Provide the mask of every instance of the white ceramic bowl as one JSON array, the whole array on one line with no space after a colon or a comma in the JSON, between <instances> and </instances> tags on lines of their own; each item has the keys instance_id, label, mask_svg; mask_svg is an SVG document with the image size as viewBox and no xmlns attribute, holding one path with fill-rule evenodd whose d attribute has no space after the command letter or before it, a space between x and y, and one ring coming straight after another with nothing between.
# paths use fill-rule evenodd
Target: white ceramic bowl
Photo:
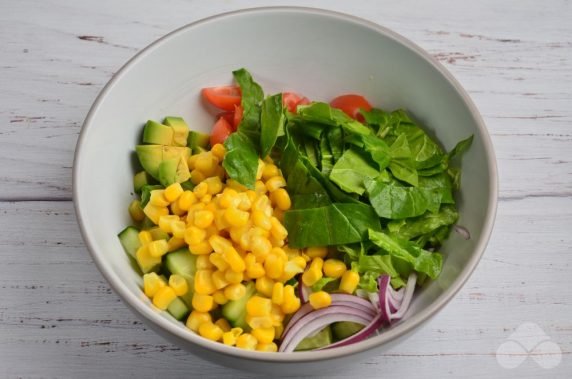
<instances>
[{"instance_id":1,"label":"white ceramic bowl","mask_svg":"<svg viewBox=\"0 0 572 379\"><path fill-rule=\"evenodd\" d=\"M252 9L224 14L199 21L179 29L151 44L127 63L104 88L87 116L77 145L74 167L74 201L82 234L95 263L112 287L130 308L154 330L177 345L209 360L233 367L276 374L306 374L340 367L393 346L437 313L460 289L476 266L488 241L496 211L497 177L495 158L489 136L478 112L466 93L447 71L424 51L406 39L378 25L347 15L316 9L280 7ZM449 149L460 140L474 133L473 145L463 160L462 190L458 199L460 223L470 230L473 238L467 242L454 233L442 249L445 259L443 271L439 278L418 291L406 318L382 333L358 344L324 351L274 354L246 351L211 342L196 335L166 314L155 310L140 290L141 279L133 270L115 235L129 222L126 207L132 197L133 151L146 119L160 119L166 115L182 115L193 129L208 131L214 121L201 104L199 93L202 87L231 83L231 70L246 67L268 93L289 90L300 92L311 99L327 101L338 94L353 92L362 94L376 106L388 109L405 107L418 119Z\"/></svg>"}]
</instances>

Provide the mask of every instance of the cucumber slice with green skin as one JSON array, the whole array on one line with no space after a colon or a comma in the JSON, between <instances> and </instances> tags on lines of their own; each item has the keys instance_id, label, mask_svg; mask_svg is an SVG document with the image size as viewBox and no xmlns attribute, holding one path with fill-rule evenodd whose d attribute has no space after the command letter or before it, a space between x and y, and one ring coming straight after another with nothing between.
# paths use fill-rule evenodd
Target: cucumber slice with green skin
<instances>
[{"instance_id":1,"label":"cucumber slice with green skin","mask_svg":"<svg viewBox=\"0 0 572 379\"><path fill-rule=\"evenodd\" d=\"M255 284L251 280L246 286L246 291L245 295L241 298L237 300L230 301L223 305L222 310L222 315L230 322L233 327L239 327L246 331L250 330L250 328L246 322L246 303L256 292Z\"/></svg>"},{"instance_id":2,"label":"cucumber slice with green skin","mask_svg":"<svg viewBox=\"0 0 572 379\"><path fill-rule=\"evenodd\" d=\"M165 266L170 273L179 275L183 277L187 280L188 287L189 289L187 293L181 297L188 307L192 308L192 297L194 290L194 277L196 270L196 256L190 253L189 248L182 248L173 252L166 254L165 259Z\"/></svg>"},{"instance_id":3,"label":"cucumber slice with green skin","mask_svg":"<svg viewBox=\"0 0 572 379\"><path fill-rule=\"evenodd\" d=\"M332 332L330 326L326 326L326 327L317 333L312 336L307 337L301 341L295 349L295 351L300 351L311 350L323 347L332 344Z\"/></svg>"},{"instance_id":4,"label":"cucumber slice with green skin","mask_svg":"<svg viewBox=\"0 0 572 379\"><path fill-rule=\"evenodd\" d=\"M178 320L182 320L190 313L190 309L186 304L184 300L183 300L179 297L177 297L170 303L167 309L167 310L174 318Z\"/></svg>"},{"instance_id":5,"label":"cucumber slice with green skin","mask_svg":"<svg viewBox=\"0 0 572 379\"><path fill-rule=\"evenodd\" d=\"M334 336L336 340L342 340L353 335L359 331L364 328L364 325L358 323L350 322L337 322L332 324L332 331Z\"/></svg>"},{"instance_id":6,"label":"cucumber slice with green skin","mask_svg":"<svg viewBox=\"0 0 572 379\"><path fill-rule=\"evenodd\" d=\"M133 182L134 189L135 193L141 193L143 186L151 184L153 180L151 176L145 171L142 171L134 175Z\"/></svg>"},{"instance_id":7,"label":"cucumber slice with green skin","mask_svg":"<svg viewBox=\"0 0 572 379\"><path fill-rule=\"evenodd\" d=\"M132 226L128 226L118 234L118 238L126 253L135 259L136 257L136 253L139 248L141 244L138 237L139 231L138 229Z\"/></svg>"}]
</instances>

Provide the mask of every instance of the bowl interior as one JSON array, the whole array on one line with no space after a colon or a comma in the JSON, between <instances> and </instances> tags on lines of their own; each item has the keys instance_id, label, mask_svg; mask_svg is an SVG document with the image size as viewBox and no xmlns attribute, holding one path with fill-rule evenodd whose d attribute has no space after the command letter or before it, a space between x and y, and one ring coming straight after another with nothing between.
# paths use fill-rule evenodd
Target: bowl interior
<instances>
[{"instance_id":1,"label":"bowl interior","mask_svg":"<svg viewBox=\"0 0 572 379\"><path fill-rule=\"evenodd\" d=\"M201 21L173 33L139 54L120 71L102 93L86 120L79 143L74 170L75 201L84 236L97 264L119 294L143 316L190 341L215 349L227 348L198 338L168 316L152 310L139 288L141 280L133 270L116 237L117 233L130 222L126 208L132 197L133 151L140 138L142 126L147 119L160 119L168 115L182 115L193 129L208 131L215 120L200 101L200 88L231 83L233 69L246 67L269 94L291 89L312 99L327 101L339 94L352 92L362 94L376 106L386 109L406 108L449 150L460 140L474 133L473 146L463 159L462 191L458 199L461 217L459 223L469 229L474 238L466 241L453 233L442 250L445 256L444 270L440 277L418 292L407 316L421 322L449 299L474 268L488 238L496 202L496 175L494 159L487 134L479 118L453 82L448 79L442 68L421 55L418 49L393 34L371 24L349 17L322 11L281 8L233 13ZM390 338L393 334L385 333L363 344L378 344ZM413 320L406 320L392 329L404 328ZM317 358L321 353L303 353Z\"/></svg>"}]
</instances>

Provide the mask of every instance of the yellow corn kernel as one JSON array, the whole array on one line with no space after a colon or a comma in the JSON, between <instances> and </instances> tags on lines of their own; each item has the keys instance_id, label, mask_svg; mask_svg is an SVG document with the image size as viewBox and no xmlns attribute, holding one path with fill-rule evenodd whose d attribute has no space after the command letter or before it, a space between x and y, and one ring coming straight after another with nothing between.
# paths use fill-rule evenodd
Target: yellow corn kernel
<instances>
[{"instance_id":1,"label":"yellow corn kernel","mask_svg":"<svg viewBox=\"0 0 572 379\"><path fill-rule=\"evenodd\" d=\"M231 270L235 272L243 272L245 269L245 265L244 261L234 247L229 248L224 250L222 254L224 259L228 264Z\"/></svg>"},{"instance_id":2,"label":"yellow corn kernel","mask_svg":"<svg viewBox=\"0 0 572 379\"><path fill-rule=\"evenodd\" d=\"M228 300L224 294L224 291L222 290L218 290L212 294L213 298L213 299L216 304L223 305L227 303L228 301Z\"/></svg>"},{"instance_id":3,"label":"yellow corn kernel","mask_svg":"<svg viewBox=\"0 0 572 379\"><path fill-rule=\"evenodd\" d=\"M184 211L188 211L191 206L192 205L197 202L197 198L193 192L189 190L185 190L181 195L178 200L178 204L180 209Z\"/></svg>"},{"instance_id":4,"label":"yellow corn kernel","mask_svg":"<svg viewBox=\"0 0 572 379\"><path fill-rule=\"evenodd\" d=\"M281 174L277 166L273 164L266 164L263 169L262 176L263 179L267 181L268 180L273 177L277 176L281 176Z\"/></svg>"},{"instance_id":5,"label":"yellow corn kernel","mask_svg":"<svg viewBox=\"0 0 572 379\"><path fill-rule=\"evenodd\" d=\"M185 239L184 238L186 231L186 225L184 221L183 221L177 220L179 221L175 221L171 222L171 228L173 236L181 239Z\"/></svg>"},{"instance_id":6,"label":"yellow corn kernel","mask_svg":"<svg viewBox=\"0 0 572 379\"><path fill-rule=\"evenodd\" d=\"M224 182L226 178L226 172L224 168L220 165L218 165L215 170L215 172L214 176L218 176L221 180L222 181Z\"/></svg>"},{"instance_id":7,"label":"yellow corn kernel","mask_svg":"<svg viewBox=\"0 0 572 379\"><path fill-rule=\"evenodd\" d=\"M243 333L237 338L236 343L236 347L248 350L255 350L258 343L257 339L251 334L249 333Z\"/></svg>"},{"instance_id":8,"label":"yellow corn kernel","mask_svg":"<svg viewBox=\"0 0 572 379\"><path fill-rule=\"evenodd\" d=\"M311 305L314 309L319 309L327 307L331 305L332 300L330 294L324 291L319 291L313 293L309 295L309 301Z\"/></svg>"},{"instance_id":9,"label":"yellow corn kernel","mask_svg":"<svg viewBox=\"0 0 572 379\"><path fill-rule=\"evenodd\" d=\"M181 296L185 295L188 291L188 285L187 280L183 277L179 275L175 274L174 274L169 277L169 285L175 292L176 296Z\"/></svg>"},{"instance_id":10,"label":"yellow corn kernel","mask_svg":"<svg viewBox=\"0 0 572 379\"><path fill-rule=\"evenodd\" d=\"M311 258L305 253L301 253L301 257L307 262L309 262L313 259Z\"/></svg>"},{"instance_id":11,"label":"yellow corn kernel","mask_svg":"<svg viewBox=\"0 0 572 379\"><path fill-rule=\"evenodd\" d=\"M160 229L167 233L172 233L171 223L175 221L180 221L180 220L179 216L175 215L163 215L159 217L159 224Z\"/></svg>"},{"instance_id":12,"label":"yellow corn kernel","mask_svg":"<svg viewBox=\"0 0 572 379\"><path fill-rule=\"evenodd\" d=\"M183 238L171 237L168 241L168 252L171 252L179 249L185 246L186 244Z\"/></svg>"},{"instance_id":13,"label":"yellow corn kernel","mask_svg":"<svg viewBox=\"0 0 572 379\"><path fill-rule=\"evenodd\" d=\"M214 300L212 296L211 295L207 295L196 293L194 293L193 296L192 301L192 305L193 309L194 309L201 312L208 312L213 309L214 304Z\"/></svg>"},{"instance_id":14,"label":"yellow corn kernel","mask_svg":"<svg viewBox=\"0 0 572 379\"><path fill-rule=\"evenodd\" d=\"M302 269L302 270L306 268L307 263L306 259L302 256L292 257L291 262L292 262Z\"/></svg>"},{"instance_id":15,"label":"yellow corn kernel","mask_svg":"<svg viewBox=\"0 0 572 379\"><path fill-rule=\"evenodd\" d=\"M358 284L360 279L359 274L353 271L346 271L342 276L340 281L339 290L346 293L351 294L356 290Z\"/></svg>"},{"instance_id":16,"label":"yellow corn kernel","mask_svg":"<svg viewBox=\"0 0 572 379\"><path fill-rule=\"evenodd\" d=\"M309 257L313 259L318 257L322 259L326 257L328 252L327 247L309 247L308 249L307 247L305 254Z\"/></svg>"},{"instance_id":17,"label":"yellow corn kernel","mask_svg":"<svg viewBox=\"0 0 572 379\"><path fill-rule=\"evenodd\" d=\"M194 217L196 212L202 210L206 209L206 204L205 204L201 202L197 202L190 207L187 214L186 221L189 226L193 224L194 224Z\"/></svg>"},{"instance_id":18,"label":"yellow corn kernel","mask_svg":"<svg viewBox=\"0 0 572 379\"><path fill-rule=\"evenodd\" d=\"M273 325L274 326L281 325L285 317L285 315L281 308L281 306L276 304L272 304L271 314L270 314Z\"/></svg>"},{"instance_id":19,"label":"yellow corn kernel","mask_svg":"<svg viewBox=\"0 0 572 379\"><path fill-rule=\"evenodd\" d=\"M258 194L263 194L267 193L267 189L266 186L263 181L259 180L258 179L255 183L255 187L254 191Z\"/></svg>"},{"instance_id":20,"label":"yellow corn kernel","mask_svg":"<svg viewBox=\"0 0 572 379\"><path fill-rule=\"evenodd\" d=\"M286 314L290 314L295 312L301 307L301 302L299 298L295 296L293 286L287 284L284 288L284 298L283 302L281 306L282 311Z\"/></svg>"},{"instance_id":21,"label":"yellow corn kernel","mask_svg":"<svg viewBox=\"0 0 572 379\"><path fill-rule=\"evenodd\" d=\"M144 246L153 241L153 238L151 233L147 230L142 230L144 231L140 231L138 235L141 245Z\"/></svg>"},{"instance_id":22,"label":"yellow corn kernel","mask_svg":"<svg viewBox=\"0 0 572 379\"><path fill-rule=\"evenodd\" d=\"M188 247L190 252L194 255L206 255L211 253L212 252L212 248L208 242L208 241L204 240L203 241L197 244L189 245Z\"/></svg>"},{"instance_id":23,"label":"yellow corn kernel","mask_svg":"<svg viewBox=\"0 0 572 379\"><path fill-rule=\"evenodd\" d=\"M160 288L153 297L153 304L158 308L162 310L167 309L169 305L177 296L175 292L172 288L168 286L163 286L165 287Z\"/></svg>"},{"instance_id":24,"label":"yellow corn kernel","mask_svg":"<svg viewBox=\"0 0 572 379\"><path fill-rule=\"evenodd\" d=\"M203 229L199 228L195 226L190 226L185 230L184 237L185 242L189 245L195 245L200 243L201 242L205 241L206 235L206 231Z\"/></svg>"},{"instance_id":25,"label":"yellow corn kernel","mask_svg":"<svg viewBox=\"0 0 572 379\"><path fill-rule=\"evenodd\" d=\"M174 183L170 185L164 190L164 196L166 200L170 203L175 202L181 195L184 191L180 183Z\"/></svg>"},{"instance_id":26,"label":"yellow corn kernel","mask_svg":"<svg viewBox=\"0 0 572 379\"><path fill-rule=\"evenodd\" d=\"M200 170L194 169L190 172L191 176L191 181L194 185L198 185L200 183L207 177Z\"/></svg>"},{"instance_id":27,"label":"yellow corn kernel","mask_svg":"<svg viewBox=\"0 0 572 379\"><path fill-rule=\"evenodd\" d=\"M166 240L162 239L160 240L153 241L147 245L149 252L149 254L153 257L161 257L168 252L168 243Z\"/></svg>"},{"instance_id":28,"label":"yellow corn kernel","mask_svg":"<svg viewBox=\"0 0 572 379\"><path fill-rule=\"evenodd\" d=\"M166 207L169 205L169 201L165 198L164 194L165 190L152 190L150 194L149 204L151 204L158 207Z\"/></svg>"},{"instance_id":29,"label":"yellow corn kernel","mask_svg":"<svg viewBox=\"0 0 572 379\"><path fill-rule=\"evenodd\" d=\"M226 281L227 281L231 284L235 284L243 282L244 276L243 272L237 272L230 269L231 270L226 270L224 276Z\"/></svg>"},{"instance_id":30,"label":"yellow corn kernel","mask_svg":"<svg viewBox=\"0 0 572 379\"><path fill-rule=\"evenodd\" d=\"M323 259L318 257L313 259L311 263L309 268L302 274L302 279L303 283L307 286L311 286L315 284L319 280L323 277L322 271L323 263Z\"/></svg>"},{"instance_id":31,"label":"yellow corn kernel","mask_svg":"<svg viewBox=\"0 0 572 379\"><path fill-rule=\"evenodd\" d=\"M141 206L141 202L138 200L133 200L130 204L128 208L128 211L132 219L137 222L142 221L143 221L145 217L145 212L144 214L143 209Z\"/></svg>"},{"instance_id":32,"label":"yellow corn kernel","mask_svg":"<svg viewBox=\"0 0 572 379\"><path fill-rule=\"evenodd\" d=\"M209 255L198 255L196 259L196 269L199 270L209 270L214 268L214 265L210 262L209 257Z\"/></svg>"},{"instance_id":33,"label":"yellow corn kernel","mask_svg":"<svg viewBox=\"0 0 572 379\"><path fill-rule=\"evenodd\" d=\"M237 206L238 209L243 211L247 211L251 209L252 203L249 196L247 192L242 192L237 195L238 201L239 199Z\"/></svg>"},{"instance_id":34,"label":"yellow corn kernel","mask_svg":"<svg viewBox=\"0 0 572 379\"><path fill-rule=\"evenodd\" d=\"M275 305L280 305L283 303L284 297L284 287L283 283L277 282L276 282L273 287L272 296L272 303L277 304Z\"/></svg>"},{"instance_id":35,"label":"yellow corn kernel","mask_svg":"<svg viewBox=\"0 0 572 379\"><path fill-rule=\"evenodd\" d=\"M198 156L198 154L194 154L196 155L192 155L188 158L187 162L189 170L193 170L195 167L195 163Z\"/></svg>"},{"instance_id":36,"label":"yellow corn kernel","mask_svg":"<svg viewBox=\"0 0 572 379\"><path fill-rule=\"evenodd\" d=\"M272 295L273 287L274 285L274 281L268 277L264 276L257 279L256 280L255 287L257 291L265 296L270 298Z\"/></svg>"},{"instance_id":37,"label":"yellow corn kernel","mask_svg":"<svg viewBox=\"0 0 572 379\"><path fill-rule=\"evenodd\" d=\"M269 239L273 247L281 247L285 246L285 242L284 239L278 239L271 235Z\"/></svg>"},{"instance_id":38,"label":"yellow corn kernel","mask_svg":"<svg viewBox=\"0 0 572 379\"><path fill-rule=\"evenodd\" d=\"M223 335L223 331L218 325L214 324L211 322L205 322L201 324L200 325L198 331L201 336L208 339L213 341L217 341L221 339Z\"/></svg>"},{"instance_id":39,"label":"yellow corn kernel","mask_svg":"<svg viewBox=\"0 0 572 379\"><path fill-rule=\"evenodd\" d=\"M220 144L215 144L211 149L211 153L220 161L222 161L226 152L224 145Z\"/></svg>"},{"instance_id":40,"label":"yellow corn kernel","mask_svg":"<svg viewBox=\"0 0 572 379\"><path fill-rule=\"evenodd\" d=\"M144 292L147 297L152 298L157 292L161 288L165 286L164 281L154 272L148 273L143 275Z\"/></svg>"},{"instance_id":41,"label":"yellow corn kernel","mask_svg":"<svg viewBox=\"0 0 572 379\"><path fill-rule=\"evenodd\" d=\"M225 238L221 236L217 235L213 235L208 238L208 241L211 246L216 253L223 253L225 250L233 248L233 246L231 242Z\"/></svg>"},{"instance_id":42,"label":"yellow corn kernel","mask_svg":"<svg viewBox=\"0 0 572 379\"><path fill-rule=\"evenodd\" d=\"M278 339L282 337L282 334L284 330L284 326L281 322L280 324L275 326L275 338Z\"/></svg>"},{"instance_id":43,"label":"yellow corn kernel","mask_svg":"<svg viewBox=\"0 0 572 379\"><path fill-rule=\"evenodd\" d=\"M205 181L206 179L194 187L193 192L198 199L202 198L204 196L208 193L208 186L206 182Z\"/></svg>"},{"instance_id":44,"label":"yellow corn kernel","mask_svg":"<svg viewBox=\"0 0 572 379\"><path fill-rule=\"evenodd\" d=\"M230 284L225 278L225 272L216 270L218 271L213 272L212 279L213 284L217 291L225 287L229 284Z\"/></svg>"},{"instance_id":45,"label":"yellow corn kernel","mask_svg":"<svg viewBox=\"0 0 572 379\"><path fill-rule=\"evenodd\" d=\"M261 195L256 198L252 205L252 211L257 210L261 211L267 215L267 216L271 215L272 211L271 203L269 198L265 195Z\"/></svg>"},{"instance_id":46,"label":"yellow corn kernel","mask_svg":"<svg viewBox=\"0 0 572 379\"><path fill-rule=\"evenodd\" d=\"M214 285L212 278L213 272L212 270L197 270L195 274L194 283L194 289L197 294L209 295L215 292L216 288Z\"/></svg>"},{"instance_id":47,"label":"yellow corn kernel","mask_svg":"<svg viewBox=\"0 0 572 379\"><path fill-rule=\"evenodd\" d=\"M144 273L149 272L161 263L161 257L155 257L151 256L149 252L148 247L144 245L139 248L136 253L136 260L139 266Z\"/></svg>"},{"instance_id":48,"label":"yellow corn kernel","mask_svg":"<svg viewBox=\"0 0 572 379\"><path fill-rule=\"evenodd\" d=\"M206 179L205 179L204 183L206 183L207 187L207 193L214 196L215 195L219 193L223 190L223 184L221 180L218 176L214 176Z\"/></svg>"},{"instance_id":49,"label":"yellow corn kernel","mask_svg":"<svg viewBox=\"0 0 572 379\"><path fill-rule=\"evenodd\" d=\"M219 200L219 204L221 208L229 208L238 206L239 201L240 201L238 197L238 192L234 189L226 187L221 195Z\"/></svg>"},{"instance_id":50,"label":"yellow corn kernel","mask_svg":"<svg viewBox=\"0 0 572 379\"><path fill-rule=\"evenodd\" d=\"M218 209L215 213L214 211L214 225L217 229L217 230L221 231L225 229L229 228L230 225L229 225L224 216L224 210L223 210Z\"/></svg>"},{"instance_id":51,"label":"yellow corn kernel","mask_svg":"<svg viewBox=\"0 0 572 379\"><path fill-rule=\"evenodd\" d=\"M211 225L214 219L214 213L208 210L203 210L195 212L194 217L194 223L197 227L205 229Z\"/></svg>"},{"instance_id":52,"label":"yellow corn kernel","mask_svg":"<svg viewBox=\"0 0 572 379\"><path fill-rule=\"evenodd\" d=\"M259 210L254 210L252 213L252 220L254 224L255 225L260 228L264 230L270 231L272 226L270 218L263 212Z\"/></svg>"},{"instance_id":53,"label":"yellow corn kernel","mask_svg":"<svg viewBox=\"0 0 572 379\"><path fill-rule=\"evenodd\" d=\"M218 159L210 152L203 152L198 155L195 162L194 169L200 171L207 177L214 175L218 164Z\"/></svg>"},{"instance_id":54,"label":"yellow corn kernel","mask_svg":"<svg viewBox=\"0 0 572 379\"><path fill-rule=\"evenodd\" d=\"M271 229L271 233L276 239L280 240L284 240L287 236L288 233L286 229L280 222L276 217L271 217L271 225L272 225Z\"/></svg>"},{"instance_id":55,"label":"yellow corn kernel","mask_svg":"<svg viewBox=\"0 0 572 379\"><path fill-rule=\"evenodd\" d=\"M249 219L249 213L235 208L226 208L224 215L225 219L228 223L230 225L234 227L239 227L243 226L247 224Z\"/></svg>"},{"instance_id":56,"label":"yellow corn kernel","mask_svg":"<svg viewBox=\"0 0 572 379\"><path fill-rule=\"evenodd\" d=\"M259 157L258 162L256 177L256 180L258 180L262 179L263 170L264 170L265 163L266 162L262 161Z\"/></svg>"},{"instance_id":57,"label":"yellow corn kernel","mask_svg":"<svg viewBox=\"0 0 572 379\"><path fill-rule=\"evenodd\" d=\"M284 178L281 176L274 176L266 181L266 186L269 192L272 192L278 189L286 186L286 182Z\"/></svg>"},{"instance_id":58,"label":"yellow corn kernel","mask_svg":"<svg viewBox=\"0 0 572 379\"><path fill-rule=\"evenodd\" d=\"M283 188L276 189L272 194L276 205L280 210L285 211L291 208L292 203L289 195L287 191Z\"/></svg>"},{"instance_id":59,"label":"yellow corn kernel","mask_svg":"<svg viewBox=\"0 0 572 379\"><path fill-rule=\"evenodd\" d=\"M339 278L347 271L347 267L343 261L335 259L327 259L323 265L323 271L326 276L333 278Z\"/></svg>"},{"instance_id":60,"label":"yellow corn kernel","mask_svg":"<svg viewBox=\"0 0 572 379\"><path fill-rule=\"evenodd\" d=\"M250 279L257 279L262 277L265 275L265 271L262 264L258 262L256 262L250 266L247 266L246 271L246 273Z\"/></svg>"},{"instance_id":61,"label":"yellow corn kernel","mask_svg":"<svg viewBox=\"0 0 572 379\"><path fill-rule=\"evenodd\" d=\"M143 210L145 214L154 224L158 225L160 216L169 215L169 211L168 208L164 207L155 206L149 202L145 207Z\"/></svg>"},{"instance_id":62,"label":"yellow corn kernel","mask_svg":"<svg viewBox=\"0 0 572 379\"><path fill-rule=\"evenodd\" d=\"M204 323L212 322L212 318L209 312L200 312L196 310L193 310L187 319L186 324L187 328L188 328L193 331L197 332L199 328L200 325Z\"/></svg>"},{"instance_id":63,"label":"yellow corn kernel","mask_svg":"<svg viewBox=\"0 0 572 379\"><path fill-rule=\"evenodd\" d=\"M238 338L243 332L242 328L236 327L237 328L233 328L229 331L224 333L223 336L223 343L226 345L233 346L235 345Z\"/></svg>"},{"instance_id":64,"label":"yellow corn kernel","mask_svg":"<svg viewBox=\"0 0 572 379\"><path fill-rule=\"evenodd\" d=\"M264 267L266 274L266 276L272 279L277 279L281 277L284 271L284 260L277 254L272 253L267 255L264 262Z\"/></svg>"},{"instance_id":65,"label":"yellow corn kernel","mask_svg":"<svg viewBox=\"0 0 572 379\"><path fill-rule=\"evenodd\" d=\"M209 258L210 262L220 271L224 271L228 269L229 267L228 263L224 260L222 253L217 253L215 252L211 254L210 253Z\"/></svg>"},{"instance_id":66,"label":"yellow corn kernel","mask_svg":"<svg viewBox=\"0 0 572 379\"><path fill-rule=\"evenodd\" d=\"M268 239L264 237L260 236L255 236L251 238L250 245L251 250L253 254L254 254L258 261L262 261L265 259L272 249L272 245Z\"/></svg>"},{"instance_id":67,"label":"yellow corn kernel","mask_svg":"<svg viewBox=\"0 0 572 379\"><path fill-rule=\"evenodd\" d=\"M169 207L172 214L179 216L183 216L186 212L186 210L181 209L179 206L179 205L178 201L174 201L176 202L171 203L170 207Z\"/></svg>"},{"instance_id":68,"label":"yellow corn kernel","mask_svg":"<svg viewBox=\"0 0 572 379\"><path fill-rule=\"evenodd\" d=\"M245 264L247 270L248 268L256 263L256 257L251 253L248 253L243 257Z\"/></svg>"},{"instance_id":69,"label":"yellow corn kernel","mask_svg":"<svg viewBox=\"0 0 572 379\"><path fill-rule=\"evenodd\" d=\"M222 318L219 318L215 323L215 325L219 326L222 330L223 332L227 332L231 331L231 327L229 323L226 319Z\"/></svg>"},{"instance_id":70,"label":"yellow corn kernel","mask_svg":"<svg viewBox=\"0 0 572 379\"><path fill-rule=\"evenodd\" d=\"M201 202L207 205L207 207L212 200L212 196L211 194L207 194L200 198L200 202Z\"/></svg>"},{"instance_id":71,"label":"yellow corn kernel","mask_svg":"<svg viewBox=\"0 0 572 379\"><path fill-rule=\"evenodd\" d=\"M256 317L269 316L271 311L272 303L270 299L255 295L248 300L246 304L246 310L249 315Z\"/></svg>"},{"instance_id":72,"label":"yellow corn kernel","mask_svg":"<svg viewBox=\"0 0 572 379\"><path fill-rule=\"evenodd\" d=\"M246 323L253 329L258 328L269 328L273 326L272 316L254 316L247 314L245 318Z\"/></svg>"},{"instance_id":73,"label":"yellow corn kernel","mask_svg":"<svg viewBox=\"0 0 572 379\"><path fill-rule=\"evenodd\" d=\"M275 336L275 332L274 327L270 327L268 328L257 328L252 330L251 332L253 336L257 339L259 343L268 344L273 342Z\"/></svg>"},{"instance_id":74,"label":"yellow corn kernel","mask_svg":"<svg viewBox=\"0 0 572 379\"><path fill-rule=\"evenodd\" d=\"M243 297L246 293L246 289L244 285L240 283L235 283L237 284L231 284L226 287L225 286L224 293L225 297L229 300L237 300Z\"/></svg>"},{"instance_id":75,"label":"yellow corn kernel","mask_svg":"<svg viewBox=\"0 0 572 379\"><path fill-rule=\"evenodd\" d=\"M256 351L265 352L277 352L278 350L276 343L272 342L268 343L258 343L256 347Z\"/></svg>"},{"instance_id":76,"label":"yellow corn kernel","mask_svg":"<svg viewBox=\"0 0 572 379\"><path fill-rule=\"evenodd\" d=\"M284 261L285 262L289 261L288 260L288 256L286 252L283 248L279 247L273 247L270 253L273 254L274 254Z\"/></svg>"}]
</instances>

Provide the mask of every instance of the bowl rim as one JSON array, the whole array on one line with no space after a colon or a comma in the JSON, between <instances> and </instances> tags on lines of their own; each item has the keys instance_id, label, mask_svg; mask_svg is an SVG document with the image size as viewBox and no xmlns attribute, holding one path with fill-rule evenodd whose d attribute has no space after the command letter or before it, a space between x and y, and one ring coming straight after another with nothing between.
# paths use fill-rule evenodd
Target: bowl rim
<instances>
[{"instance_id":1,"label":"bowl rim","mask_svg":"<svg viewBox=\"0 0 572 379\"><path fill-rule=\"evenodd\" d=\"M73 203L81 234L90 254L98 269L119 297L145 321L156 325L174 337L196 345L216 353L254 361L288 363L298 363L328 360L357 354L388 343L408 334L433 317L449 303L470 277L482 257L491 235L496 215L498 199L498 173L492 141L482 118L475 105L466 91L447 69L426 51L408 39L385 27L359 17L335 11L311 7L289 6L267 6L241 9L214 15L190 23L176 29L154 41L133 56L117 71L97 96L86 117L79 135L74 155L73 172ZM475 121L483 142L488 168L491 174L488 190L491 196L487 205L487 216L474 253L455 281L436 300L423 310L413 315L402 323L378 335L355 344L328 350L300 352L293 354L269 354L261 352L243 350L207 340L193 333L180 333L184 330L174 323L162 317L151 307L134 294L130 292L103 257L96 249L84 225L84 214L81 203L78 184L79 172L79 163L82 159L82 147L86 142L87 131L92 125L92 121L106 95L131 67L171 38L197 26L219 20L245 14L263 14L268 12L289 12L315 15L349 22L374 31L403 45L436 69L461 97Z\"/></svg>"}]
</instances>

